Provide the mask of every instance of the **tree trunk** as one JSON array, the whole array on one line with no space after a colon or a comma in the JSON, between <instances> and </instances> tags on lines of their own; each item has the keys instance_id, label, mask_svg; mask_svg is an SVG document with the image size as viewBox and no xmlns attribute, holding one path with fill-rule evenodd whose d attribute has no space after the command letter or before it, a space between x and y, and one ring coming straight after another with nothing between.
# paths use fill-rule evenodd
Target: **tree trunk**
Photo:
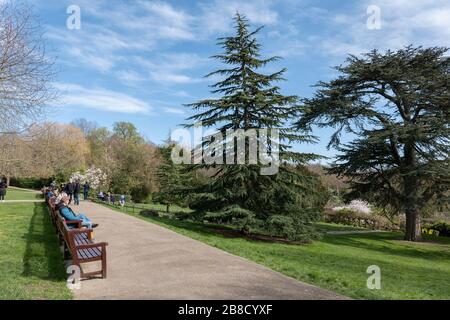
<instances>
[{"instance_id":1,"label":"tree trunk","mask_svg":"<svg viewBox=\"0 0 450 320\"><path fill-rule=\"evenodd\" d=\"M10 185L10 176L8 176L10 175L6 176L6 182L8 188Z\"/></svg>"},{"instance_id":2,"label":"tree trunk","mask_svg":"<svg viewBox=\"0 0 450 320\"><path fill-rule=\"evenodd\" d=\"M421 226L420 215L418 211L416 210L408 210L406 213L406 225L405 236L405 240L410 241L417 241L421 240Z\"/></svg>"},{"instance_id":3,"label":"tree trunk","mask_svg":"<svg viewBox=\"0 0 450 320\"><path fill-rule=\"evenodd\" d=\"M166 212L169 213L170 211L170 204L166 204Z\"/></svg>"},{"instance_id":4,"label":"tree trunk","mask_svg":"<svg viewBox=\"0 0 450 320\"><path fill-rule=\"evenodd\" d=\"M404 208L406 217L405 236L405 240L410 241L419 241L421 238L420 213L419 187L419 183L416 175L414 171L416 170L416 158L413 141L409 141L405 146L405 157L406 167L404 179Z\"/></svg>"}]
</instances>

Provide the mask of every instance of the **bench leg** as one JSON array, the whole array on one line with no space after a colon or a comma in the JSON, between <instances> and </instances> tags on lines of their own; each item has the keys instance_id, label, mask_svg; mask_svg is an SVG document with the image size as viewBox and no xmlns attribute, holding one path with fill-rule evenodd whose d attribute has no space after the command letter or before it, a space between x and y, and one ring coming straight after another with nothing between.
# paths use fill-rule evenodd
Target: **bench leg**
<instances>
[{"instance_id":1,"label":"bench leg","mask_svg":"<svg viewBox=\"0 0 450 320\"><path fill-rule=\"evenodd\" d=\"M64 249L63 258L64 260L68 260L70 257L69 249L68 249L66 244L64 241Z\"/></svg>"},{"instance_id":2,"label":"bench leg","mask_svg":"<svg viewBox=\"0 0 450 320\"><path fill-rule=\"evenodd\" d=\"M106 279L107 275L107 269L106 256L106 252L104 252L102 258L102 278Z\"/></svg>"}]
</instances>

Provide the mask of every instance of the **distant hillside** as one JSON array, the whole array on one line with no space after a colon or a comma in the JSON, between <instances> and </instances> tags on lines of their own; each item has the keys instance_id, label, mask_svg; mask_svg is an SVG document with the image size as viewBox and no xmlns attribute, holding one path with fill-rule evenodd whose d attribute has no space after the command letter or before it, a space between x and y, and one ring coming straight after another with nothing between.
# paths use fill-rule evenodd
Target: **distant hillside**
<instances>
[{"instance_id":1,"label":"distant hillside","mask_svg":"<svg viewBox=\"0 0 450 320\"><path fill-rule=\"evenodd\" d=\"M348 186L344 179L339 178L335 175L330 175L326 173L326 169L327 168L322 165L318 164L313 164L315 165L309 165L308 168L310 171L316 174L320 177L320 179L324 186L328 188L336 191L340 193L349 187Z\"/></svg>"}]
</instances>

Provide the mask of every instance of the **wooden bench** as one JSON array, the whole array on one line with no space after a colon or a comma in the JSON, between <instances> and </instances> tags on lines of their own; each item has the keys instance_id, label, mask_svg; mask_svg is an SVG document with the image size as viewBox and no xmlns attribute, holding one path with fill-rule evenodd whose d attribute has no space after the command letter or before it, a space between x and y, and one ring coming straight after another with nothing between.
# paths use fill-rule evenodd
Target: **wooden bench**
<instances>
[{"instance_id":1,"label":"wooden bench","mask_svg":"<svg viewBox=\"0 0 450 320\"><path fill-rule=\"evenodd\" d=\"M79 228L81 225L79 221L66 221L61 218L57 220L58 228L62 234L62 236L65 246L64 245L65 251L64 252L65 258L69 256L72 258L72 264L80 267L81 275L82 278L89 277L96 275L102 275L102 278L106 278L107 273L106 252L106 246L109 244L105 242L95 243L92 239L93 230L86 228ZM94 262L95 261L101 261L102 268L98 271L90 272L86 273L82 271L81 266L82 263ZM76 224L73 229L68 226Z\"/></svg>"},{"instance_id":2,"label":"wooden bench","mask_svg":"<svg viewBox=\"0 0 450 320\"><path fill-rule=\"evenodd\" d=\"M53 198L50 198L47 202L48 206L47 206L52 222L56 229L56 231L58 231L57 228L57 223L56 225L57 218L56 214L57 216L55 201L57 199Z\"/></svg>"},{"instance_id":3,"label":"wooden bench","mask_svg":"<svg viewBox=\"0 0 450 320\"><path fill-rule=\"evenodd\" d=\"M72 264L80 267L81 275L82 278L101 274L103 278L106 278L107 271L106 256L106 246L108 245L106 242L98 243L93 242L93 231L94 230L82 227L82 220L77 220L69 221L64 219L60 214L56 206L53 197L48 202L48 210L58 236L60 244L64 246L64 260L72 258ZM82 263L92 262L95 261L102 261L102 270L88 273L83 273L81 267Z\"/></svg>"}]
</instances>

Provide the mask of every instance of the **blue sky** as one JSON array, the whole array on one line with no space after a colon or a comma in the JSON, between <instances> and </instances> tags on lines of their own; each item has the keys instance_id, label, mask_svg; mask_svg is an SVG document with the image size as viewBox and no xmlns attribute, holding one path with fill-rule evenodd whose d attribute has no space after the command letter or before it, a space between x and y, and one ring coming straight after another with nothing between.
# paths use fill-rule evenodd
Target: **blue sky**
<instances>
[{"instance_id":1,"label":"blue sky","mask_svg":"<svg viewBox=\"0 0 450 320\"><path fill-rule=\"evenodd\" d=\"M396 49L409 44L429 46L450 46L450 2L446 0L366 0L359 1L265 0L157 1L81 0L30 0L45 27L49 53L57 57L58 74L54 84L61 94L48 116L52 120L67 123L77 118L85 118L110 128L115 121L129 121L134 123L142 134L155 143L159 143L192 113L183 104L211 97L208 86L213 80L203 79L204 75L216 69L218 65L210 56L221 51L215 44L216 38L232 33L232 17L237 10L246 15L253 27L266 25L259 36L264 56L279 55L284 59L268 67L269 72L287 66L286 82L281 83L282 93L310 97L314 90L311 86L320 80L327 80L335 75L331 67L342 63L348 54L358 54L374 49ZM322 139L318 145L299 145L296 149L333 156L334 152L325 150L331 130L324 129L313 132ZM68 5L78 5L81 11L81 30L69 30L66 26ZM381 29L372 30L367 27L368 14L367 9L371 4L380 7Z\"/></svg>"}]
</instances>

